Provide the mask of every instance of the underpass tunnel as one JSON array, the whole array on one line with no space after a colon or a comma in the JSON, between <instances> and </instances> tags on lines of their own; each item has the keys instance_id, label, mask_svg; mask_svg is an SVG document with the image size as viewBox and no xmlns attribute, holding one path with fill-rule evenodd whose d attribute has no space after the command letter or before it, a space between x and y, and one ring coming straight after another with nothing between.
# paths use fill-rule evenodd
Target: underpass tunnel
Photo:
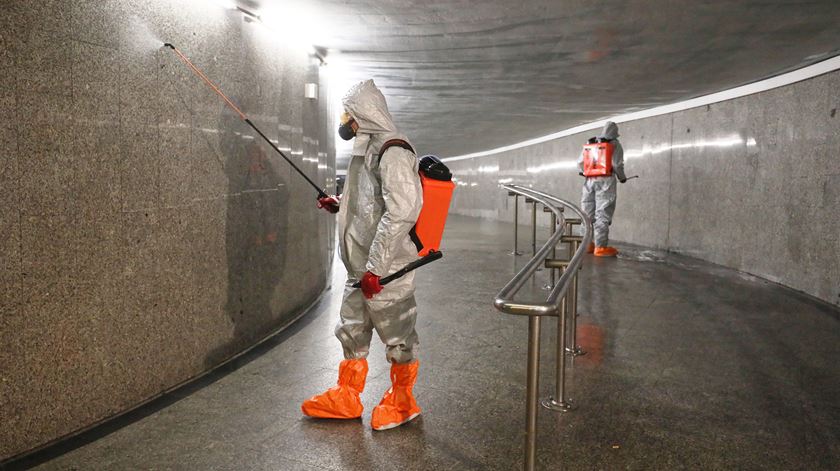
<instances>
[{"instance_id":1,"label":"underpass tunnel","mask_svg":"<svg viewBox=\"0 0 840 471\"><path fill-rule=\"evenodd\" d=\"M524 2L275 0L4 0L0 6L0 370L0 469L353 470L404 469L840 469L840 84L840 3L831 0L714 2L537 0ZM437 260L384 283L422 248L430 212L446 223ZM332 387L342 399L358 401L359 410L347 419L313 417L305 401Z\"/></svg>"}]
</instances>

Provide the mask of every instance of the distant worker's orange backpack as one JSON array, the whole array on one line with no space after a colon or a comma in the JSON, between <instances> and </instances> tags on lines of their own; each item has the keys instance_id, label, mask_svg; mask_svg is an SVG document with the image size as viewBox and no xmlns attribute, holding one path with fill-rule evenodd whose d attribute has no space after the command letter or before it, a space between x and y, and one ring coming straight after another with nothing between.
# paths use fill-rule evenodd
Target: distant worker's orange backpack
<instances>
[{"instance_id":1,"label":"distant worker's orange backpack","mask_svg":"<svg viewBox=\"0 0 840 471\"><path fill-rule=\"evenodd\" d=\"M439 251L451 200L455 185L452 181L452 175L448 168L435 156L427 155L420 159L419 171L423 193L423 205L417 221L410 233L411 238L417 248L419 257L424 257L430 253ZM391 147L400 147L415 153L414 149L406 141L399 139L393 139L385 142L379 153L380 160L387 149Z\"/></svg>"},{"instance_id":2,"label":"distant worker's orange backpack","mask_svg":"<svg viewBox=\"0 0 840 471\"><path fill-rule=\"evenodd\" d=\"M603 141L601 142L591 142L583 146L583 164L584 168L583 172L584 176L588 177L607 176L612 175L612 157L615 146L612 142Z\"/></svg>"}]
</instances>

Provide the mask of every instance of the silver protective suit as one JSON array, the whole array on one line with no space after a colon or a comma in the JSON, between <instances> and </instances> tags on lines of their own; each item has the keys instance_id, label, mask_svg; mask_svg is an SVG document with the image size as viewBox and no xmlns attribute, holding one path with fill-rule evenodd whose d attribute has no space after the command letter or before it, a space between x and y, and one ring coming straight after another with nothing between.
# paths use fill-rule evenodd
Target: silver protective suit
<instances>
[{"instance_id":1,"label":"silver protective suit","mask_svg":"<svg viewBox=\"0 0 840 471\"><path fill-rule=\"evenodd\" d=\"M350 287L368 271L383 278L418 258L418 251L408 235L422 208L422 189L418 172L418 161L414 153L399 147L390 147L380 160L378 153L385 142L397 138L407 141L394 125L384 97L371 79L353 86L343 99L344 108L359 125L338 215L340 255L348 273L339 320L335 332L343 347L345 359L359 359L367 357L374 328L385 345L388 362L405 363L413 361L418 338L415 330L416 306L414 295L414 272L410 273L390 283L371 299L366 299L360 289Z\"/></svg>"},{"instance_id":2,"label":"silver protective suit","mask_svg":"<svg viewBox=\"0 0 840 471\"><path fill-rule=\"evenodd\" d=\"M614 122L608 121L598 137L610 140L615 145L612 156L613 174L608 176L587 177L583 187L581 203L582 209L590 218L593 222L594 234L594 242L597 247L607 247L609 240L609 229L615 209L617 194L617 177L620 181L625 179L623 149L618 139L618 127ZM578 159L578 166L581 172L583 171L583 152Z\"/></svg>"}]
</instances>

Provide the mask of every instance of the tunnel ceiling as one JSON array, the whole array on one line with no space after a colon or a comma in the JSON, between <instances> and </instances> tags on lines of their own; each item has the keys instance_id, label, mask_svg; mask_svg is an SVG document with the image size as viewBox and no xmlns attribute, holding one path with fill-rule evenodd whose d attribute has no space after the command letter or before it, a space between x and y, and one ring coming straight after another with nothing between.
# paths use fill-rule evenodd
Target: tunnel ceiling
<instances>
[{"instance_id":1,"label":"tunnel ceiling","mask_svg":"<svg viewBox=\"0 0 840 471\"><path fill-rule=\"evenodd\" d=\"M325 32L318 45L339 52L340 62L349 68L353 79L372 77L383 90L397 124L412 140L420 152L449 156L498 147L617 114L644 109L734 87L824 59L840 51L840 0L788 1L685 1L663 0L491 1L309 0L306 7L316 10ZM285 0L262 0L261 6L281 8Z\"/></svg>"}]
</instances>

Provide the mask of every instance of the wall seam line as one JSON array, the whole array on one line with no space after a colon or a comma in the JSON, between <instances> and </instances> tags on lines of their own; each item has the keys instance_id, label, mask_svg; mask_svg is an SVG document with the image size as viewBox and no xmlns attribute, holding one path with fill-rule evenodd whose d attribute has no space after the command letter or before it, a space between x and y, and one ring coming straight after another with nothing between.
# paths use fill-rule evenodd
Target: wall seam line
<instances>
[{"instance_id":1,"label":"wall seam line","mask_svg":"<svg viewBox=\"0 0 840 471\"><path fill-rule=\"evenodd\" d=\"M674 113L672 113L670 117L671 118L670 127L670 133L668 159L669 166L668 181L667 213L666 234L664 247L666 250L670 250L670 238L671 218L672 196L673 165L674 139L673 141L674 133Z\"/></svg>"}]
</instances>

